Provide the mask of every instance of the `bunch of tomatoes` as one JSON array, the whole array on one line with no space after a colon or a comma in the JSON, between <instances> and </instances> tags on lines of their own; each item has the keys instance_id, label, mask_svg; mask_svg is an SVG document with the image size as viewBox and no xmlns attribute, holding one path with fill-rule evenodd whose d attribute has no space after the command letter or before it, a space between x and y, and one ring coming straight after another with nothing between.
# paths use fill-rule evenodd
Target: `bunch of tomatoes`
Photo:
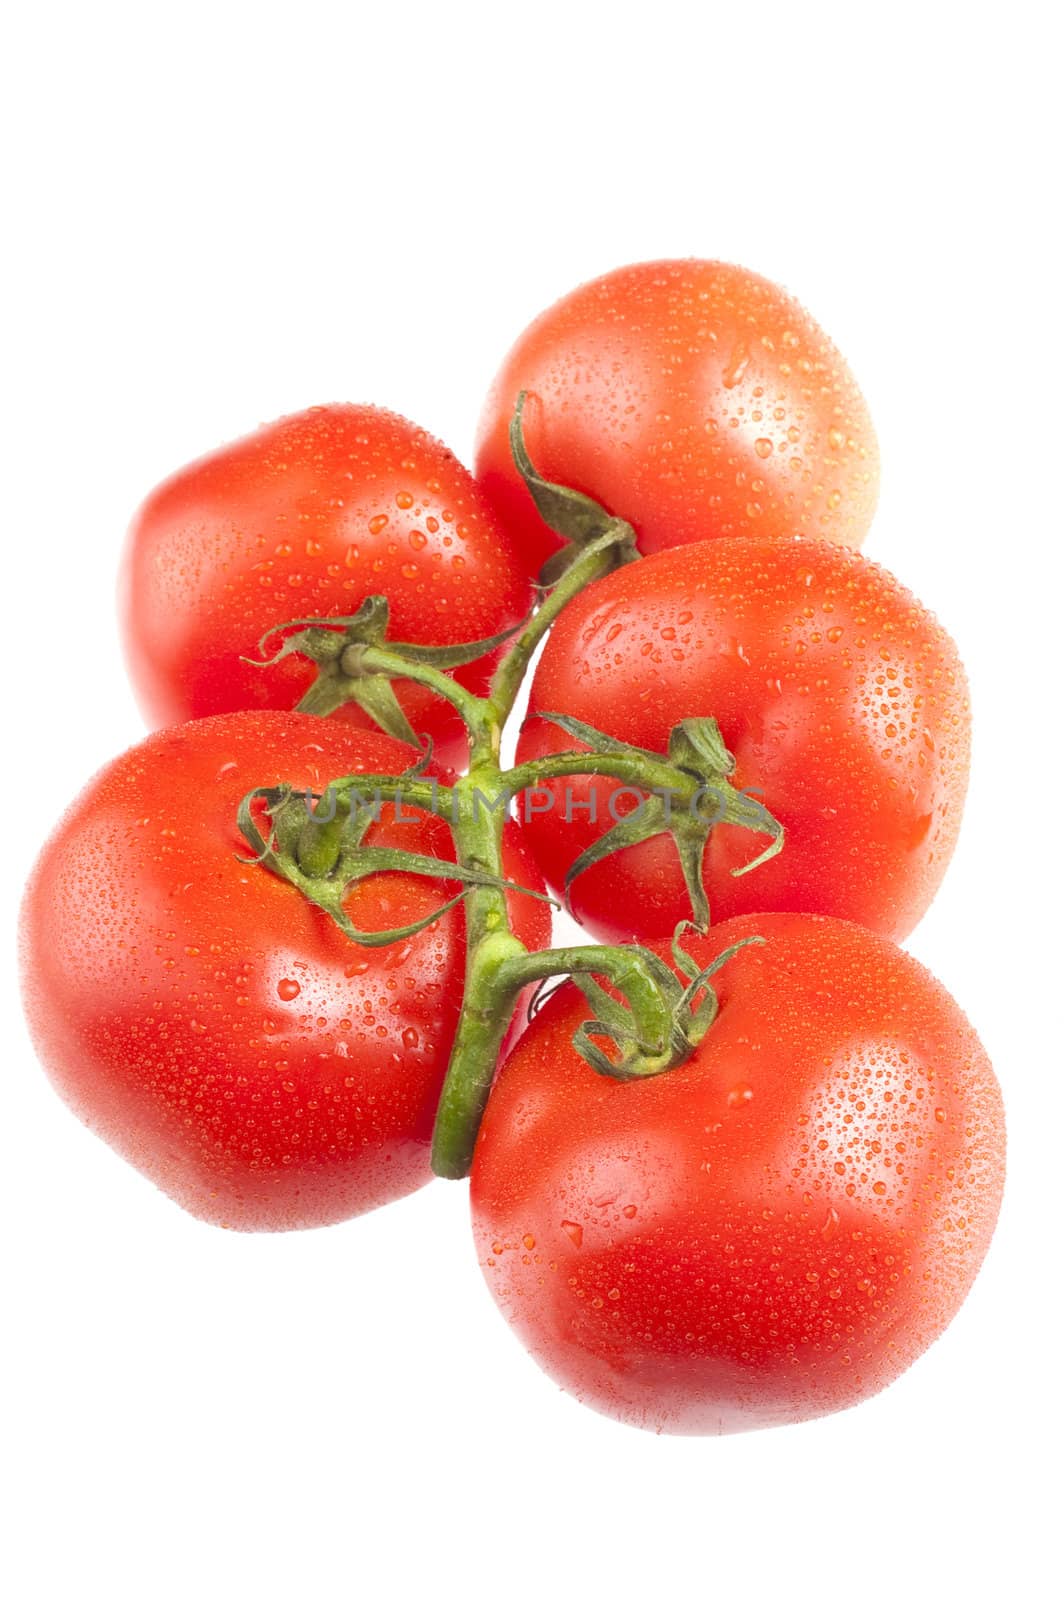
<instances>
[{"instance_id":1,"label":"bunch of tomatoes","mask_svg":"<svg viewBox=\"0 0 1064 1600\"><path fill-rule=\"evenodd\" d=\"M22 944L27 1018L51 1080L83 1121L192 1214L229 1229L293 1229L342 1222L441 1177L470 1176L473 1229L485 1277L503 1313L540 1364L578 1398L620 1420L661 1431L714 1433L808 1419L860 1401L904 1370L950 1321L975 1277L994 1228L1005 1168L999 1087L974 1031L939 982L898 947L936 894L956 842L967 785L970 729L966 679L952 638L894 577L858 553L877 504L878 448L863 398L834 345L791 297L748 270L705 260L630 265L578 289L532 322L504 360L481 415L474 474L412 422L369 405L327 405L285 418L177 472L147 498L130 529L121 578L122 627L132 679L154 733L103 769L74 802L43 850L25 897ZM528 710L511 770L501 766L502 733L529 671ZM552 905L565 905L599 944L552 944Z\"/></svg>"}]
</instances>

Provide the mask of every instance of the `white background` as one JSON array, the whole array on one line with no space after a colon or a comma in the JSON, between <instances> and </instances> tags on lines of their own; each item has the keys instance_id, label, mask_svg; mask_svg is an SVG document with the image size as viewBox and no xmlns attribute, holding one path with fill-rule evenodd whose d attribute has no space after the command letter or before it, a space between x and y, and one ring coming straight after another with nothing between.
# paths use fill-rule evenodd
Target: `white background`
<instances>
[{"instance_id":1,"label":"white background","mask_svg":"<svg viewBox=\"0 0 1064 1600\"><path fill-rule=\"evenodd\" d=\"M464 1186L441 1184L346 1228L292 1237L234 1237L193 1222L81 1129L50 1092L24 1036L10 964L4 977L5 1417L12 1596L192 1597L453 1594L1042 1595L1054 1585L1060 1329L1060 635L1061 267L1046 220L1059 204L1056 60L1035 5L579 5L183 5L23 5L5 37L3 625L7 713L4 894L14 915L20 883L50 824L92 771L142 733L118 655L112 606L115 560L130 511L160 475L264 419L326 399L374 400L442 434L467 460L482 394L504 349L532 315L580 280L631 259L690 253L739 260L791 287L845 351L868 397L883 444L882 506L867 546L946 620L969 663L977 718L973 787L961 844L942 894L910 943L972 1015L1000 1071L1010 1117L1010 1186L985 1272L949 1333L905 1378L865 1407L801 1428L708 1441L643 1436L581 1410L538 1373L491 1306L469 1243Z\"/></svg>"}]
</instances>

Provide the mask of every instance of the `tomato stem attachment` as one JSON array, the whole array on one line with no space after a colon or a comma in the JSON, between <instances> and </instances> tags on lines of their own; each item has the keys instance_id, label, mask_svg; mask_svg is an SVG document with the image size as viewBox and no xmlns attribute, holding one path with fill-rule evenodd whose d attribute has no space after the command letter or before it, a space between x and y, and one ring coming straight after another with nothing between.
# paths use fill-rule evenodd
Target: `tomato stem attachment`
<instances>
[{"instance_id":1,"label":"tomato stem attachment","mask_svg":"<svg viewBox=\"0 0 1064 1600\"><path fill-rule=\"evenodd\" d=\"M569 716L540 713L541 717L586 744L587 751L559 753L517 766L509 775L515 792L544 786L552 781L591 775L617 780L632 796L643 795L635 810L621 815L611 811L614 821L570 866L565 881L566 906L571 912L570 892L578 876L608 856L662 834L673 837L696 925L709 927L710 911L703 880L703 858L713 827L724 823L769 836L771 842L753 859L732 870L739 877L774 856L783 847L783 827L752 792L737 790L730 781L735 763L713 718L684 719L670 733L667 755L627 744Z\"/></svg>"},{"instance_id":2,"label":"tomato stem attachment","mask_svg":"<svg viewBox=\"0 0 1064 1600\"><path fill-rule=\"evenodd\" d=\"M371 595L354 616L303 618L270 630L259 641L260 659L244 658L252 665L269 668L291 654L303 655L317 666L318 675L294 709L326 717L348 702L359 705L376 725L393 737L420 749L420 741L399 704L391 680L402 679L419 683L453 706L464 722L471 738L484 735L486 728L485 703L448 674L452 668L471 663L501 646L526 624L519 624L492 637L453 646L424 646L388 640L389 606L385 596ZM287 635L272 654L266 654L269 643L290 628L297 631Z\"/></svg>"}]
</instances>

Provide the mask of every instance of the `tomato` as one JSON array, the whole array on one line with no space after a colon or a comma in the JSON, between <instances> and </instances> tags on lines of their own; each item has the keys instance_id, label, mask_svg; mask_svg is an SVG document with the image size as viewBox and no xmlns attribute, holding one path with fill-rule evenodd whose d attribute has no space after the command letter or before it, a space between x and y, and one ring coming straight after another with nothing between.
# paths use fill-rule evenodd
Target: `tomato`
<instances>
[{"instance_id":1,"label":"tomato","mask_svg":"<svg viewBox=\"0 0 1064 1600\"><path fill-rule=\"evenodd\" d=\"M288 416L181 469L150 495L135 517L128 538L121 585L122 626L130 671L145 717L154 727L243 708L293 708L316 675L312 664L296 655L265 669L249 664L265 631L298 618L354 615L367 595L384 593L390 604L392 639L426 645L451 645L493 636L519 622L531 607L530 575L536 570L495 518L469 473L442 444L403 418L371 406L331 405ZM432 735L443 758L459 762L465 736L452 710L417 685L402 684L397 695L417 731ZM478 691L487 683L491 662L478 662L454 674ZM337 714L361 726L371 725L359 709L349 705Z\"/></svg>"},{"instance_id":2,"label":"tomato","mask_svg":"<svg viewBox=\"0 0 1064 1600\"><path fill-rule=\"evenodd\" d=\"M565 713L636 745L664 752L670 728L686 717L715 717L736 763L734 786L755 791L785 829L782 852L742 877L732 871L757 855L768 839L726 824L712 829L702 871L715 920L755 909L821 912L857 921L900 940L913 928L936 892L956 841L967 786L970 724L965 674L950 636L889 573L855 553L820 541L777 542L747 539L708 542L647 557L607 576L572 602L554 627L533 680L519 757L525 761L579 745L535 713ZM606 858L575 879L571 900L579 917L599 938L668 937L690 906L672 839L662 835ZM606 780L553 782L554 809L532 819L531 842L547 880L558 889L581 851L611 825ZM596 790L597 820L581 808Z\"/></svg>"},{"instance_id":3,"label":"tomato","mask_svg":"<svg viewBox=\"0 0 1064 1600\"><path fill-rule=\"evenodd\" d=\"M625 1082L598 1076L580 1059L569 1040L588 1008L572 984L548 1002L502 1069L479 1134L470 1186L474 1232L489 1288L522 1342L556 1381L595 1409L637 1426L678 1433L718 1433L805 1420L854 1404L890 1383L941 1333L961 1304L989 1245L1003 1186L1005 1133L999 1089L981 1045L955 1002L926 970L893 944L855 925L800 914L743 917L688 945L700 965L741 939L760 934L766 943L736 952L714 981L721 1009L692 1058L661 1076Z\"/></svg>"},{"instance_id":4,"label":"tomato","mask_svg":"<svg viewBox=\"0 0 1064 1600\"><path fill-rule=\"evenodd\" d=\"M413 1191L430 1178L427 1146L462 997L465 938L461 908L401 943L378 949L359 947L293 886L246 859L249 849L234 824L239 802L249 789L285 782L316 789L350 772L400 773L410 764L410 749L382 735L290 713L267 711L225 715L157 733L110 764L81 794L45 848L27 892L23 917L24 985L31 1032L56 1087L80 1118L191 1213L237 1229L297 1228L336 1222ZM351 890L344 905L356 927L373 930L408 924L447 902L457 886L403 873L365 879ZM449 828L442 818L412 812L402 821L388 804L365 840L453 858ZM549 913L542 903L516 893L508 897L516 931L532 946L549 940ZM517 881L537 885L517 835L509 834L506 869Z\"/></svg>"},{"instance_id":5,"label":"tomato","mask_svg":"<svg viewBox=\"0 0 1064 1600\"><path fill-rule=\"evenodd\" d=\"M618 269L577 289L536 318L505 358L481 415L476 452L476 475L503 521L543 558L555 547L511 461L507 432L517 396L527 390L523 432L532 460L541 475L582 491L634 525L644 553L708 538L752 533L771 536L809 535L856 547L869 529L878 492L878 447L865 402L841 356L810 316L782 289L746 269L708 260L645 262Z\"/></svg>"}]
</instances>

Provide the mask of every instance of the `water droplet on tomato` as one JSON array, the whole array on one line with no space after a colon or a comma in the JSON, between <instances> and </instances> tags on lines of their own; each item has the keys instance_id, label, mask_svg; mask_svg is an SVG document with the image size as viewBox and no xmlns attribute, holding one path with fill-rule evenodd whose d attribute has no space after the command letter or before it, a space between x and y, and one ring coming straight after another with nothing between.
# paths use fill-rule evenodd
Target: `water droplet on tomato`
<instances>
[{"instance_id":1,"label":"water droplet on tomato","mask_svg":"<svg viewBox=\"0 0 1064 1600\"><path fill-rule=\"evenodd\" d=\"M908 847L913 850L918 849L925 841L931 829L933 821L933 813L929 812L921 815L915 819L908 831L907 842Z\"/></svg>"},{"instance_id":2,"label":"water droplet on tomato","mask_svg":"<svg viewBox=\"0 0 1064 1600\"><path fill-rule=\"evenodd\" d=\"M571 1221L563 1221L560 1226L574 1246L579 1249L582 1246L583 1234L582 1226L578 1223Z\"/></svg>"},{"instance_id":3,"label":"water droplet on tomato","mask_svg":"<svg viewBox=\"0 0 1064 1600\"><path fill-rule=\"evenodd\" d=\"M748 347L744 342L740 342L733 350L727 366L722 375L722 382L724 387L730 389L736 387L742 380L749 365L750 355Z\"/></svg>"},{"instance_id":4,"label":"water droplet on tomato","mask_svg":"<svg viewBox=\"0 0 1064 1600\"><path fill-rule=\"evenodd\" d=\"M301 992L301 985L294 979L286 978L280 980L277 985L277 994L282 1001L289 1002L297 998Z\"/></svg>"}]
</instances>

